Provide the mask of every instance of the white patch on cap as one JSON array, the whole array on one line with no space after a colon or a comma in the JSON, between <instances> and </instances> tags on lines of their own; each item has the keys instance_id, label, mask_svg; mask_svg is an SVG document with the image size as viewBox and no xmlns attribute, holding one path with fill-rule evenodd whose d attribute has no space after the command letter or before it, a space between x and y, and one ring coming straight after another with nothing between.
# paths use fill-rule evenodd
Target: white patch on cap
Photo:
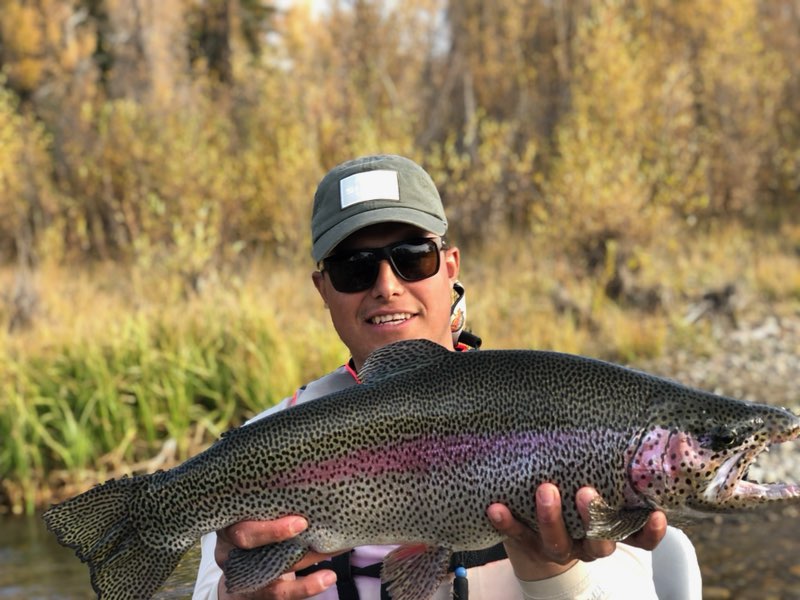
<instances>
[{"instance_id":1,"label":"white patch on cap","mask_svg":"<svg viewBox=\"0 0 800 600\"><path fill-rule=\"evenodd\" d=\"M355 174L340 180L340 196L341 208L344 209L355 204L371 200L400 200L397 171L388 170L375 170Z\"/></svg>"}]
</instances>

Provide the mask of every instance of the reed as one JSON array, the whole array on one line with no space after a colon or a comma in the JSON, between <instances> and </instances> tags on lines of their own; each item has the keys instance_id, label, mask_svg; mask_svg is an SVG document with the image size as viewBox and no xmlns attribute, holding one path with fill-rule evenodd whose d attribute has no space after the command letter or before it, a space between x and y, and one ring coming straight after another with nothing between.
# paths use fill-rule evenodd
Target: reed
<instances>
[{"instance_id":1,"label":"reed","mask_svg":"<svg viewBox=\"0 0 800 600\"><path fill-rule=\"evenodd\" d=\"M63 288L75 283L52 272L41 302L51 308L37 328L5 340L0 375L3 393L0 402L0 466L3 490L2 504L14 512L32 511L35 506L106 478L153 468L150 459L170 447L170 461L186 459L231 427L280 400L302 382L344 360L345 351L332 332L325 332L321 302L314 309L311 293L295 293L292 314L308 315L316 310L317 318L306 316L288 327L268 289L259 284L240 285L234 289L214 288L201 297L157 303L144 298L127 299L121 289L103 289L102 278L93 285L98 302L78 306L64 299ZM70 322L60 316L71 310L78 316Z\"/></svg>"}]
</instances>

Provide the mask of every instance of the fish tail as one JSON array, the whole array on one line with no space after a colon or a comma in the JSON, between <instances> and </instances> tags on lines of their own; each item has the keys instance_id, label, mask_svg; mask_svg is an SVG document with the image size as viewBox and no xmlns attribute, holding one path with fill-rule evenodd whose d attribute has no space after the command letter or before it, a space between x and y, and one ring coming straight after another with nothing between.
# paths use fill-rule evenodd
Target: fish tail
<instances>
[{"instance_id":1,"label":"fish tail","mask_svg":"<svg viewBox=\"0 0 800 600\"><path fill-rule=\"evenodd\" d=\"M137 525L135 507L149 476L140 476L111 480L67 501L53 506L43 514L43 518L49 530L55 534L61 544L73 549L78 557L89 566L92 586L99 598L109 600L151 598L175 568L183 555L193 543L193 539L179 539L159 542L159 537L147 540Z\"/></svg>"}]
</instances>

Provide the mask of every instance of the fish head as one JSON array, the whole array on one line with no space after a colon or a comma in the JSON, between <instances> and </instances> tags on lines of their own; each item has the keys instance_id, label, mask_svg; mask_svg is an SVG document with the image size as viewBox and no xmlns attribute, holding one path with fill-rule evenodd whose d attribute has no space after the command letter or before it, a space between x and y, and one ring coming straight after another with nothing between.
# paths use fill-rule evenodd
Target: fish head
<instances>
[{"instance_id":1,"label":"fish head","mask_svg":"<svg viewBox=\"0 0 800 600\"><path fill-rule=\"evenodd\" d=\"M670 518L674 516L687 521L713 513L738 511L768 504L800 502L800 485L784 483L761 483L747 480L748 469L762 452L767 452L772 445L796 439L800 434L800 418L786 409L732 399L687 389L685 393L658 404L654 417L631 446L627 458L629 481L634 494L651 506L664 510Z\"/></svg>"}]
</instances>

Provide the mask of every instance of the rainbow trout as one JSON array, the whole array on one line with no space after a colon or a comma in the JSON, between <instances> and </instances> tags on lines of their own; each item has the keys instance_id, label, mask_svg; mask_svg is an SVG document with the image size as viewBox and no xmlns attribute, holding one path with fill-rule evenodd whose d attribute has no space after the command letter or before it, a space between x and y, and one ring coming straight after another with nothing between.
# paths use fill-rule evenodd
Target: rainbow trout
<instances>
[{"instance_id":1,"label":"rainbow trout","mask_svg":"<svg viewBox=\"0 0 800 600\"><path fill-rule=\"evenodd\" d=\"M446 576L451 552L487 548L502 540L484 513L491 503L504 502L520 520L535 528L534 489L545 480L561 488L565 519L571 535L619 540L640 529L653 509L663 509L672 521L708 514L799 501L800 485L755 483L745 480L746 471L757 455L771 445L796 438L800 432L800 418L783 409L739 401L692 389L671 381L601 361L551 352L505 350L456 353L424 340L397 342L375 352L363 367L360 384L228 432L209 449L171 470L110 481L49 509L43 517L49 529L89 565L92 586L101 599L151 598L199 536L239 521L298 514L307 517L309 528L294 539L250 550L234 550L224 567L230 591L256 590L276 578L312 549L326 554L361 545L403 544L386 557L381 571L394 600L428 600ZM591 506L589 527L585 530L574 503L575 492L583 485L594 486L603 497Z\"/></svg>"}]
</instances>

